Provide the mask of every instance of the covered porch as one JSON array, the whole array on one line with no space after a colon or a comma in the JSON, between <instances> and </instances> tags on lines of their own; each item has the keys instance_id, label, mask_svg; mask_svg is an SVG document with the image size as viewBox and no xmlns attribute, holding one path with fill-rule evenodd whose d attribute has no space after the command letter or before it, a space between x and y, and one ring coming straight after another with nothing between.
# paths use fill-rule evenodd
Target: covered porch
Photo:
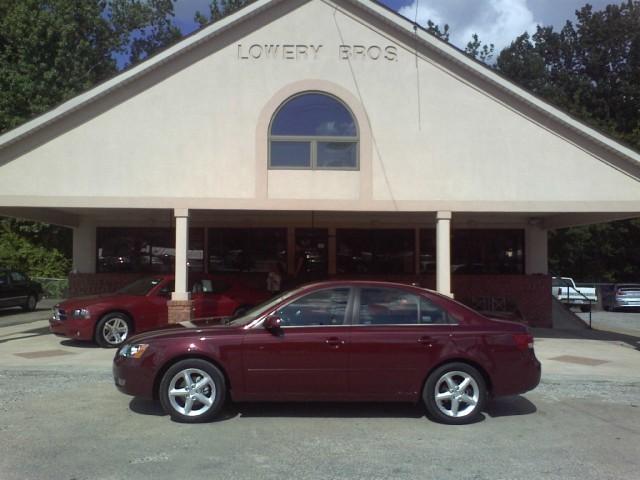
<instances>
[{"instance_id":1,"label":"covered porch","mask_svg":"<svg viewBox=\"0 0 640 480\"><path fill-rule=\"evenodd\" d=\"M315 280L350 278L366 278L417 284L450 296L478 310L522 321L534 326L551 326L551 282L547 266L547 233L549 229L628 218L630 214L547 214L543 216L517 212L491 213L441 211L431 212L279 211L175 209L40 209L13 208L2 210L2 214L65 225L73 229L73 267L69 279L71 296L101 293L114 290L141 276L157 273L175 273L175 288L168 306L171 320L178 321L190 317L189 271L237 277L254 288L266 288L266 277L270 271L280 274L283 288Z\"/></svg>"}]
</instances>

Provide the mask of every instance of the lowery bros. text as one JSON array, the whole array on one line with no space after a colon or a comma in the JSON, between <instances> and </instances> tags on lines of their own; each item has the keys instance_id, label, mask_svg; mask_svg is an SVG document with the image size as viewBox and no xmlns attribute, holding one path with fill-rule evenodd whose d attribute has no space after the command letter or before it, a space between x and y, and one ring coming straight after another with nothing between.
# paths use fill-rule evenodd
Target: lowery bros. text
<instances>
[{"instance_id":1,"label":"lowery bros. text","mask_svg":"<svg viewBox=\"0 0 640 480\"><path fill-rule=\"evenodd\" d=\"M239 60L277 59L288 60L314 60L320 57L326 50L323 45L305 44L253 44L249 45L237 44L237 56ZM340 59L345 60L353 59L397 61L398 52L396 46L358 45L339 45L337 49L336 53Z\"/></svg>"}]
</instances>

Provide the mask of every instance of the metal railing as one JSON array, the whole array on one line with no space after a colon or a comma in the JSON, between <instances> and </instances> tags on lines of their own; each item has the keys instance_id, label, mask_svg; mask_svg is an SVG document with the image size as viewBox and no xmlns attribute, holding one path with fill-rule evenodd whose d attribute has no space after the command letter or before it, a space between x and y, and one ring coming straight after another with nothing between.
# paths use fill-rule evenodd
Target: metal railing
<instances>
[{"instance_id":1,"label":"metal railing","mask_svg":"<svg viewBox=\"0 0 640 480\"><path fill-rule=\"evenodd\" d=\"M588 325L589 329L592 329L592 317L593 301L581 292L575 287L572 285L568 284L564 286L552 287L553 289L558 288L560 292L562 289L566 288L567 294L567 299L566 303L571 305L570 300L570 294L571 290L572 290L588 302L589 306L588 312L589 314L589 321ZM552 277L558 278L558 279L562 280L561 276L551 273ZM562 298L557 299L562 303Z\"/></svg>"}]
</instances>

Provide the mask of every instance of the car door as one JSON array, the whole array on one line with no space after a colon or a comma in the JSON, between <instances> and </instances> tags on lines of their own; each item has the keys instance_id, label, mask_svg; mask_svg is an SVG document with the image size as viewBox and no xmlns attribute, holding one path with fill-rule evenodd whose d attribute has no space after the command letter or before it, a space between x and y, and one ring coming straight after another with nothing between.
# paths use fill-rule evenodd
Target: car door
<instances>
[{"instance_id":1,"label":"car door","mask_svg":"<svg viewBox=\"0 0 640 480\"><path fill-rule=\"evenodd\" d=\"M168 324L168 310L167 303L171 297L171 293L174 289L174 281L164 279L145 296L140 298L134 308L134 319L136 323L136 333L153 329Z\"/></svg>"},{"instance_id":2,"label":"car door","mask_svg":"<svg viewBox=\"0 0 640 480\"><path fill-rule=\"evenodd\" d=\"M245 389L249 397L262 400L335 400L344 398L348 392L348 377L347 373L350 325L350 306L352 302L352 289L347 286L316 290L297 297L273 313L281 319L281 328L276 332L271 332L258 325L245 334L243 349Z\"/></svg>"},{"instance_id":3,"label":"car door","mask_svg":"<svg viewBox=\"0 0 640 480\"><path fill-rule=\"evenodd\" d=\"M237 301L228 294L231 288L229 283L221 279L200 279L194 282L192 289L192 296L194 311L194 318L225 317L232 316L239 305Z\"/></svg>"},{"instance_id":4,"label":"car door","mask_svg":"<svg viewBox=\"0 0 640 480\"><path fill-rule=\"evenodd\" d=\"M9 272L10 282L10 290L12 298L13 299L11 305L20 306L25 305L28 295L28 280L22 273L18 272Z\"/></svg>"},{"instance_id":5,"label":"car door","mask_svg":"<svg viewBox=\"0 0 640 480\"><path fill-rule=\"evenodd\" d=\"M13 293L12 293L10 281L8 273L0 271L0 307L5 307L13 305Z\"/></svg>"},{"instance_id":6,"label":"car door","mask_svg":"<svg viewBox=\"0 0 640 480\"><path fill-rule=\"evenodd\" d=\"M447 313L428 299L413 293L397 288L365 287L358 289L354 309L349 365L350 395L365 400L399 400L414 399L421 387L426 373L435 365L451 340L451 327Z\"/></svg>"}]
</instances>

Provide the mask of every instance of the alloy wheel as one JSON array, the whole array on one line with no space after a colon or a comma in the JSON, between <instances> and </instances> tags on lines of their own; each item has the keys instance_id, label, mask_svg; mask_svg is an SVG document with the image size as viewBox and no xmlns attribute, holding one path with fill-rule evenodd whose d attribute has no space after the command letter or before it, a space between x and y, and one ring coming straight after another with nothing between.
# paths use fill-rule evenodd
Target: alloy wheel
<instances>
[{"instance_id":1,"label":"alloy wheel","mask_svg":"<svg viewBox=\"0 0 640 480\"><path fill-rule=\"evenodd\" d=\"M115 317L106 321L102 329L102 334L104 339L108 344L116 346L125 341L128 336L129 330L129 326L125 319Z\"/></svg>"},{"instance_id":2,"label":"alloy wheel","mask_svg":"<svg viewBox=\"0 0 640 480\"><path fill-rule=\"evenodd\" d=\"M200 369L194 368L189 368L178 372L171 379L168 386L168 397L171 407L177 412L183 415L191 417L201 416L210 410L216 399L216 389L215 384L211 376L206 372Z\"/></svg>"},{"instance_id":3,"label":"alloy wheel","mask_svg":"<svg viewBox=\"0 0 640 480\"><path fill-rule=\"evenodd\" d=\"M435 403L439 411L449 417L456 418L460 418L468 416L476 410L481 394L478 384L475 380L469 373L461 371L448 371L441 376L437 381L435 385L434 394Z\"/></svg>"}]
</instances>

